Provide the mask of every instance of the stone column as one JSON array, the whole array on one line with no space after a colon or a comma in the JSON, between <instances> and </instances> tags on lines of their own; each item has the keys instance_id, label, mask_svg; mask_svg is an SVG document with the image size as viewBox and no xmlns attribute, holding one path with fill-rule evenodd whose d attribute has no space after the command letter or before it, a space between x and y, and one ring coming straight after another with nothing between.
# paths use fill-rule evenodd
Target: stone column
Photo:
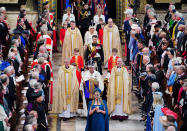
<instances>
[{"instance_id":1,"label":"stone column","mask_svg":"<svg viewBox=\"0 0 187 131\"><path fill-rule=\"evenodd\" d=\"M187 3L183 3L182 5L182 9L183 11L187 11Z\"/></svg>"},{"instance_id":2,"label":"stone column","mask_svg":"<svg viewBox=\"0 0 187 131\"><path fill-rule=\"evenodd\" d=\"M145 0L141 0L140 3L139 13L140 11L141 13L144 12L144 8L147 3L147 1Z\"/></svg>"}]
</instances>

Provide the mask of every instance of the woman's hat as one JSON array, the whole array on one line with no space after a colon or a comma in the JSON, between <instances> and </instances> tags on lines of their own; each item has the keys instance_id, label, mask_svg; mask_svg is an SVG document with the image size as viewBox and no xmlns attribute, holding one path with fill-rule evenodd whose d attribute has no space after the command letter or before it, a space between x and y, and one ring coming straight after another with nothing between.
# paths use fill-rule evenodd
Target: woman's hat
<instances>
[{"instance_id":1,"label":"woman's hat","mask_svg":"<svg viewBox=\"0 0 187 131\"><path fill-rule=\"evenodd\" d=\"M124 13L128 15L133 15L133 9L126 9L126 11Z\"/></svg>"},{"instance_id":2,"label":"woman's hat","mask_svg":"<svg viewBox=\"0 0 187 131\"><path fill-rule=\"evenodd\" d=\"M135 29L134 30L139 27L137 24L132 24L131 29Z\"/></svg>"},{"instance_id":3,"label":"woman's hat","mask_svg":"<svg viewBox=\"0 0 187 131\"><path fill-rule=\"evenodd\" d=\"M166 108L163 108L161 109L163 113L167 116L171 116L172 117L176 120L177 120L178 116L176 113L165 107Z\"/></svg>"}]
</instances>

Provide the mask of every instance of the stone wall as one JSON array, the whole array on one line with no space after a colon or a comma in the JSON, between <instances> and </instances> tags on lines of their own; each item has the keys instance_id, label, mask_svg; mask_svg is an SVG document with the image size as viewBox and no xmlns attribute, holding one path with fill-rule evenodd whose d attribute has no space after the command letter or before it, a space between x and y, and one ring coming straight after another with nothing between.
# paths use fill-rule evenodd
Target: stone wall
<instances>
[{"instance_id":1,"label":"stone wall","mask_svg":"<svg viewBox=\"0 0 187 131\"><path fill-rule=\"evenodd\" d=\"M10 24L11 29L14 29L16 26L18 15L19 15L19 11L7 11L8 20L9 26ZM27 18L29 22L32 21L32 24L35 29L36 26L36 22L38 19L38 13L34 11L27 11Z\"/></svg>"}]
</instances>

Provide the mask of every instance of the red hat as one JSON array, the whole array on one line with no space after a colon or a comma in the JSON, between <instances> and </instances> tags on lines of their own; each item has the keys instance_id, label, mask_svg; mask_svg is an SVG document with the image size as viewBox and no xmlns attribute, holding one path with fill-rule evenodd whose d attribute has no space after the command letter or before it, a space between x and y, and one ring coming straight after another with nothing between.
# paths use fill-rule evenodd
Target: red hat
<instances>
[{"instance_id":1,"label":"red hat","mask_svg":"<svg viewBox=\"0 0 187 131\"><path fill-rule=\"evenodd\" d=\"M167 116L171 116L176 120L178 116L176 113L167 108L163 108L161 109L163 113Z\"/></svg>"}]
</instances>

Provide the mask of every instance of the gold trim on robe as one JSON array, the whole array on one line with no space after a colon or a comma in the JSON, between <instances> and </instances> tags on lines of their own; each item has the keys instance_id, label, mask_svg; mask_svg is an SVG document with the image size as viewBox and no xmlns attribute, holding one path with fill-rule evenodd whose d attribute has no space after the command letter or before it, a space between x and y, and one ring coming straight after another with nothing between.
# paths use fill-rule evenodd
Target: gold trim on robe
<instances>
[{"instance_id":1,"label":"gold trim on robe","mask_svg":"<svg viewBox=\"0 0 187 131\"><path fill-rule=\"evenodd\" d=\"M104 28L103 38L103 42L104 58L104 62L105 64L108 60L110 55L111 57L112 55L112 48L116 48L118 49L118 51L117 56L121 57L122 56L121 43L119 31L117 26L115 25L114 24L112 28L109 28L109 27L107 24ZM112 33L112 38L110 38L110 33ZM110 40L112 44L112 47L110 45Z\"/></svg>"},{"instance_id":2,"label":"gold trim on robe","mask_svg":"<svg viewBox=\"0 0 187 131\"><path fill-rule=\"evenodd\" d=\"M109 84L107 94L107 102L109 114L111 114L114 110L115 112L115 106L120 103L121 103L121 98L122 92L120 91L123 91L123 112L127 114L130 114L132 109L131 108L131 86L129 74L126 68L124 67L122 67L120 72L119 73L117 67L114 67L111 72L111 75L109 79ZM120 81L121 82L117 83L117 77L121 77L118 81Z\"/></svg>"},{"instance_id":3,"label":"gold trim on robe","mask_svg":"<svg viewBox=\"0 0 187 131\"><path fill-rule=\"evenodd\" d=\"M58 80L57 87L54 88L54 96L52 108L52 112L50 113L61 113L67 110L67 105L70 104L70 112L77 112L79 100L79 84L76 75L76 69L72 66L71 66L67 69L65 69L65 66L61 66L59 69L58 74ZM68 79L68 86L69 86L69 82L71 82L71 87L67 87L69 88L67 89L72 89L67 91L66 90L66 82L64 80L66 79L63 77L67 76L65 75L66 73L64 72L68 72L69 75L71 75L71 80ZM70 97L67 97L69 93L70 93ZM68 77L69 79L69 76Z\"/></svg>"},{"instance_id":4,"label":"gold trim on robe","mask_svg":"<svg viewBox=\"0 0 187 131\"><path fill-rule=\"evenodd\" d=\"M78 48L81 56L83 57L83 42L81 34L78 28L75 28L75 30L71 30L71 28L68 28L66 32L63 45L62 54L62 66L64 63L64 59L67 58L71 58L73 55L73 50L76 48ZM72 40L72 35L73 37L73 43Z\"/></svg>"}]
</instances>

